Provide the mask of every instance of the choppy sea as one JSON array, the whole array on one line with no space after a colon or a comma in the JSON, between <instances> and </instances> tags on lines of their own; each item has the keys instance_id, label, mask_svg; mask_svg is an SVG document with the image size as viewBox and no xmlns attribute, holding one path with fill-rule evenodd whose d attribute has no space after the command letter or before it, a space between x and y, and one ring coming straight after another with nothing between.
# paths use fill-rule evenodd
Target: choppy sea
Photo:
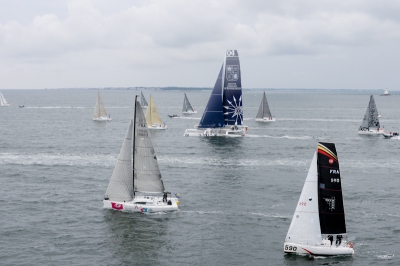
<instances>
[{"instance_id":1,"label":"choppy sea","mask_svg":"<svg viewBox=\"0 0 400 266\"><path fill-rule=\"evenodd\" d=\"M61 90L2 90L3 95L12 106L0 110L0 265L400 265L400 140L388 140L380 136L359 136L357 132L369 101L368 91L266 91L271 110L277 121L270 124L262 124L254 121L262 96L263 90L244 90L243 98L245 124L249 126L248 136L241 138L215 138L183 137L184 130L198 123L210 95L210 91L185 91L198 115L169 119L168 114L180 114L183 102L183 91L143 90L147 100L152 93L162 120L170 127L164 132L152 132L153 141L166 189L181 194L181 210L173 213L143 214L124 213L102 209L102 201L130 120L133 116L135 90L100 90L107 111L114 120L110 122L93 122L92 118L98 90ZM283 255L283 243L318 141L335 142L340 164L348 235L354 238L355 255L348 257L311 258ZM400 95L385 97L375 95L377 108L382 117L380 121L387 131L400 131Z\"/></svg>"}]
</instances>

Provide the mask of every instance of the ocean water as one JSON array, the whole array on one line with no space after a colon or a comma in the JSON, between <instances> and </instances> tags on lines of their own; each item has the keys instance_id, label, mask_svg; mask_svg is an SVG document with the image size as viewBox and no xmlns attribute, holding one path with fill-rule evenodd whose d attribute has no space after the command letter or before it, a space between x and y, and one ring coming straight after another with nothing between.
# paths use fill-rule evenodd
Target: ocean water
<instances>
[{"instance_id":1,"label":"ocean water","mask_svg":"<svg viewBox=\"0 0 400 266\"><path fill-rule=\"evenodd\" d=\"M102 201L130 120L133 116L135 90L100 90L106 109L114 120L110 122L93 122L92 116L97 95L97 90L2 90L3 94L12 107L0 108L0 265L400 265L400 156L400 140L387 140L382 137L359 136L357 132L369 100L367 92L266 91L271 110L277 121L271 124L261 124L254 121L262 96L262 90L245 90L243 96L245 124L249 126L248 136L241 138L213 138L183 137L184 130L198 123L209 97L210 91L187 91L188 98L199 114L172 119L166 114L180 114L183 101L183 91L143 90L145 97L153 95L161 117L170 128L164 132L153 132L152 135L166 190L182 194L180 212L151 214L124 213L102 209ZM341 170L348 235L354 238L355 256L346 257L314 258L283 255L283 243L318 141L332 142L336 144ZM388 130L400 131L400 106L397 95L392 97L374 96L381 117L381 124Z\"/></svg>"}]
</instances>

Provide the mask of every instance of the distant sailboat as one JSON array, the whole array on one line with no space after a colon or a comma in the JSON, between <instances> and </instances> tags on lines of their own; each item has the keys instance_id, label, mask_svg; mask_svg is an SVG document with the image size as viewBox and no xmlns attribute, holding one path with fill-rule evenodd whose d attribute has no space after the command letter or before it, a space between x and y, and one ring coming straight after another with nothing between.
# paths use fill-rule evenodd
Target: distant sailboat
<instances>
[{"instance_id":1,"label":"distant sailboat","mask_svg":"<svg viewBox=\"0 0 400 266\"><path fill-rule=\"evenodd\" d=\"M164 130L168 127L163 123L162 122L159 115L153 98L151 94L150 96L150 102L147 109L146 114L146 118L147 124L149 129Z\"/></svg>"},{"instance_id":2,"label":"distant sailboat","mask_svg":"<svg viewBox=\"0 0 400 266\"><path fill-rule=\"evenodd\" d=\"M186 93L184 93L184 101L183 103L182 114L188 114L186 115L195 114L198 112L195 110L194 110L189 101L187 97Z\"/></svg>"},{"instance_id":3,"label":"distant sailboat","mask_svg":"<svg viewBox=\"0 0 400 266\"><path fill-rule=\"evenodd\" d=\"M381 96L391 96L391 94L389 94L387 87L382 95L381 93Z\"/></svg>"},{"instance_id":4,"label":"distant sailboat","mask_svg":"<svg viewBox=\"0 0 400 266\"><path fill-rule=\"evenodd\" d=\"M384 129L382 129L381 130L378 116L378 112L376 106L373 95L370 95L370 100L365 114L361 125L358 130L358 134L362 134L375 135L382 134L384 133Z\"/></svg>"},{"instance_id":5,"label":"distant sailboat","mask_svg":"<svg viewBox=\"0 0 400 266\"><path fill-rule=\"evenodd\" d=\"M267 101L267 100L265 92L264 92L262 100L257 114L255 120L257 122L274 122L275 120L274 116L273 118Z\"/></svg>"},{"instance_id":6,"label":"distant sailboat","mask_svg":"<svg viewBox=\"0 0 400 266\"><path fill-rule=\"evenodd\" d=\"M148 107L148 103L145 98L141 90L141 94L140 98L141 100L141 104L142 108L146 109Z\"/></svg>"},{"instance_id":7,"label":"distant sailboat","mask_svg":"<svg viewBox=\"0 0 400 266\"><path fill-rule=\"evenodd\" d=\"M353 244L348 242L347 235L341 181L338 158L334 143L324 143L320 142L313 158L294 214L284 242L284 252L305 255L329 256L336 255L349 255L354 254ZM337 236L334 242L334 235Z\"/></svg>"},{"instance_id":8,"label":"distant sailboat","mask_svg":"<svg viewBox=\"0 0 400 266\"><path fill-rule=\"evenodd\" d=\"M184 135L185 136L225 136L236 137L245 136L247 129L247 127L243 125L242 90L239 58L237 50L227 50L225 56L224 60L208 102L199 124L193 129L186 129Z\"/></svg>"},{"instance_id":9,"label":"distant sailboat","mask_svg":"<svg viewBox=\"0 0 400 266\"><path fill-rule=\"evenodd\" d=\"M111 121L112 119L107 113L105 110L103 102L99 92L98 93L98 97L96 102L95 109L93 117L94 122L95 121Z\"/></svg>"},{"instance_id":10,"label":"distant sailboat","mask_svg":"<svg viewBox=\"0 0 400 266\"><path fill-rule=\"evenodd\" d=\"M5 107L12 105L8 103L1 92L0 93L0 106Z\"/></svg>"},{"instance_id":11,"label":"distant sailboat","mask_svg":"<svg viewBox=\"0 0 400 266\"><path fill-rule=\"evenodd\" d=\"M151 137L141 105L135 98L135 112L134 121L131 120L116 164L103 201L104 208L130 212L146 212L144 213L157 212L174 211L178 210L179 200L179 194L174 193L175 197L167 196L171 193L165 191L164 185L152 142Z\"/></svg>"}]
</instances>

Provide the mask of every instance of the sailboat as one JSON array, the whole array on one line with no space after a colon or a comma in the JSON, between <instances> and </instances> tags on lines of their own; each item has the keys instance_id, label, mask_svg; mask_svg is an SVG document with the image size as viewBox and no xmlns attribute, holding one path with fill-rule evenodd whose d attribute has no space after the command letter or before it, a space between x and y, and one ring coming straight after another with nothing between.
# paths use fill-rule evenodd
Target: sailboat
<instances>
[{"instance_id":1,"label":"sailboat","mask_svg":"<svg viewBox=\"0 0 400 266\"><path fill-rule=\"evenodd\" d=\"M151 94L150 96L150 100L146 113L146 118L147 124L149 129L163 130L167 129L167 127L164 122L163 124L162 122L159 115L153 98Z\"/></svg>"},{"instance_id":2,"label":"sailboat","mask_svg":"<svg viewBox=\"0 0 400 266\"><path fill-rule=\"evenodd\" d=\"M140 98L141 100L141 104L142 108L146 109L148 107L148 103L145 98L141 90L141 94Z\"/></svg>"},{"instance_id":3,"label":"sailboat","mask_svg":"<svg viewBox=\"0 0 400 266\"><path fill-rule=\"evenodd\" d=\"M227 50L225 56L222 66L220 70L215 84L206 107L199 124L193 129L186 129L184 135L185 136L230 136L234 137L245 136L248 127L243 125L242 90L240 70L240 63L237 50Z\"/></svg>"},{"instance_id":4,"label":"sailboat","mask_svg":"<svg viewBox=\"0 0 400 266\"><path fill-rule=\"evenodd\" d=\"M335 144L319 142L317 150L314 154L309 171L287 234L284 243L284 252L305 255L321 256L340 255L349 255L354 254L353 244L348 241L345 221L339 164Z\"/></svg>"},{"instance_id":5,"label":"sailboat","mask_svg":"<svg viewBox=\"0 0 400 266\"><path fill-rule=\"evenodd\" d=\"M190 115L191 114L196 114L197 112L198 111L194 110L189 101L187 97L186 93L184 93L184 99L182 111L182 114Z\"/></svg>"},{"instance_id":6,"label":"sailboat","mask_svg":"<svg viewBox=\"0 0 400 266\"><path fill-rule=\"evenodd\" d=\"M104 208L130 212L142 212L146 213L155 212L175 211L178 210L179 200L179 194L175 193L173 197L170 192L166 192L163 182L152 142L151 137L142 108L136 97L135 102L135 115L133 120L131 120L116 164L103 201Z\"/></svg>"},{"instance_id":7,"label":"sailboat","mask_svg":"<svg viewBox=\"0 0 400 266\"><path fill-rule=\"evenodd\" d=\"M100 92L98 92L98 96L95 107L93 118L94 121L111 121L112 119L107 113L105 110L104 105L102 101L102 99L100 95Z\"/></svg>"},{"instance_id":8,"label":"sailboat","mask_svg":"<svg viewBox=\"0 0 400 266\"><path fill-rule=\"evenodd\" d=\"M262 100L257 114L255 120L257 122L274 122L275 120L274 116L273 118L267 101L267 100L265 92L264 92Z\"/></svg>"},{"instance_id":9,"label":"sailboat","mask_svg":"<svg viewBox=\"0 0 400 266\"><path fill-rule=\"evenodd\" d=\"M391 96L391 94L389 94L387 87L382 95L381 93L381 96Z\"/></svg>"},{"instance_id":10,"label":"sailboat","mask_svg":"<svg viewBox=\"0 0 400 266\"><path fill-rule=\"evenodd\" d=\"M0 106L5 107L12 105L8 103L1 92L0 93Z\"/></svg>"},{"instance_id":11,"label":"sailboat","mask_svg":"<svg viewBox=\"0 0 400 266\"><path fill-rule=\"evenodd\" d=\"M362 123L359 128L358 130L358 134L363 134L374 135L383 134L384 132L384 128L382 129L381 130L378 115L378 113L374 99L373 95L370 95L370 100L365 114Z\"/></svg>"}]
</instances>

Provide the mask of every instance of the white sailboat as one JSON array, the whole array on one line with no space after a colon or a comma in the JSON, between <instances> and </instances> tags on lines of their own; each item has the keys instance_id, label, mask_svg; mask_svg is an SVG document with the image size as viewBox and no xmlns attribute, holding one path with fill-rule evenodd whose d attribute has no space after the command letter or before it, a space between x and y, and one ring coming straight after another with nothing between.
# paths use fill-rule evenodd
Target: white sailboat
<instances>
[{"instance_id":1,"label":"white sailboat","mask_svg":"<svg viewBox=\"0 0 400 266\"><path fill-rule=\"evenodd\" d=\"M149 129L159 130L163 130L167 129L167 126L161 120L159 115L153 98L151 94L150 96L150 100L146 113L146 118L147 124Z\"/></svg>"},{"instance_id":2,"label":"white sailboat","mask_svg":"<svg viewBox=\"0 0 400 266\"><path fill-rule=\"evenodd\" d=\"M194 110L189 101L187 97L186 93L184 93L184 101L183 103L182 114L188 115L192 114L196 114L197 112L198 111Z\"/></svg>"},{"instance_id":3,"label":"white sailboat","mask_svg":"<svg viewBox=\"0 0 400 266\"><path fill-rule=\"evenodd\" d=\"M102 101L102 99L99 92L98 91L98 96L95 107L93 118L94 121L111 121L112 119L107 113L104 107L104 105Z\"/></svg>"},{"instance_id":4,"label":"white sailboat","mask_svg":"<svg viewBox=\"0 0 400 266\"><path fill-rule=\"evenodd\" d=\"M179 194L175 193L173 197L170 193L165 191L163 182L152 142L151 137L141 105L135 98L135 116L133 121L131 120L115 167L104 198L103 203L104 208L130 212L157 212L174 211L178 210L179 200Z\"/></svg>"},{"instance_id":5,"label":"white sailboat","mask_svg":"<svg viewBox=\"0 0 400 266\"><path fill-rule=\"evenodd\" d=\"M264 92L262 100L258 111L255 120L257 122L274 122L275 120L275 119L272 115L268 104L265 92Z\"/></svg>"},{"instance_id":6,"label":"white sailboat","mask_svg":"<svg viewBox=\"0 0 400 266\"><path fill-rule=\"evenodd\" d=\"M239 56L237 50L227 50L225 56L222 66L202 117L199 124L193 129L186 129L184 135L185 136L219 136L238 137L245 136L248 129L243 123L242 91Z\"/></svg>"},{"instance_id":7,"label":"white sailboat","mask_svg":"<svg viewBox=\"0 0 400 266\"><path fill-rule=\"evenodd\" d=\"M358 134L367 135L379 135L384 133L384 128L381 129L380 126L378 115L379 115L376 106L373 95L370 95L370 100L365 114L362 123L359 128L358 130Z\"/></svg>"},{"instance_id":8,"label":"white sailboat","mask_svg":"<svg viewBox=\"0 0 400 266\"><path fill-rule=\"evenodd\" d=\"M0 93L0 106L5 107L12 105L8 103L1 92Z\"/></svg>"},{"instance_id":9,"label":"white sailboat","mask_svg":"<svg viewBox=\"0 0 400 266\"><path fill-rule=\"evenodd\" d=\"M381 96L391 96L391 94L389 94L387 87L382 95L381 93Z\"/></svg>"},{"instance_id":10,"label":"white sailboat","mask_svg":"<svg viewBox=\"0 0 400 266\"><path fill-rule=\"evenodd\" d=\"M148 107L148 103L143 94L141 90L141 97L140 95L141 105L143 109L146 109Z\"/></svg>"},{"instance_id":11,"label":"white sailboat","mask_svg":"<svg viewBox=\"0 0 400 266\"><path fill-rule=\"evenodd\" d=\"M284 243L284 252L305 255L320 256L343 255L350 255L354 254L353 244L348 241L346 228L339 164L336 149L334 143L324 143L320 142L315 153L294 214Z\"/></svg>"}]
</instances>

